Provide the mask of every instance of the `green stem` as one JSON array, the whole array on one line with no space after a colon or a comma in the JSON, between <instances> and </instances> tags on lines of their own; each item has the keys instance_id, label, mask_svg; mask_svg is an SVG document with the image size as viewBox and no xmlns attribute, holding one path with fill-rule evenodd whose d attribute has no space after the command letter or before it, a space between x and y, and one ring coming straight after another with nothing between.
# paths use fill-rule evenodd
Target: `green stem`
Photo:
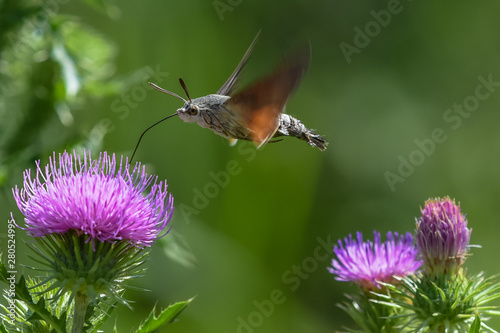
<instances>
[{"instance_id":1,"label":"green stem","mask_svg":"<svg viewBox=\"0 0 500 333\"><path fill-rule=\"evenodd\" d=\"M86 313L89 301L88 297L77 292L75 297L75 301L73 321L71 333L82 333L85 321Z\"/></svg>"}]
</instances>

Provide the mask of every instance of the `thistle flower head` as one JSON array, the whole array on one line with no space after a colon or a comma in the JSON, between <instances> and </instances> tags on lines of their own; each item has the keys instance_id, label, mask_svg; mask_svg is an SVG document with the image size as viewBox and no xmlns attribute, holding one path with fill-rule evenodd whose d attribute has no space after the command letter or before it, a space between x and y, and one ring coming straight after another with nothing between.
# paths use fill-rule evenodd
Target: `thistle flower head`
<instances>
[{"instance_id":1,"label":"thistle flower head","mask_svg":"<svg viewBox=\"0 0 500 333\"><path fill-rule=\"evenodd\" d=\"M55 153L49 160L49 164L43 167L37 162L36 176L32 179L30 169L24 172L24 186L21 190L16 186L13 190L14 197L19 208L25 217L25 228L35 241L27 244L38 257L37 261L47 267L48 276L38 285L51 284L43 293L56 290L53 299L58 299L67 292L71 292L71 299L80 299L96 304L103 302L110 304L117 302L128 305L127 301L122 297L125 288L124 281L137 276L142 272L141 266L146 260L148 252L142 253L143 248L151 246L155 239L161 236L173 213L173 197L167 193L167 182L158 183L155 176L147 175L144 168L138 163L132 171L124 157L118 165L114 155L110 156L105 152L100 154L97 159L92 159L90 152L82 156L65 152L56 159ZM149 194L142 193L149 188Z\"/></svg>"},{"instance_id":2,"label":"thistle flower head","mask_svg":"<svg viewBox=\"0 0 500 333\"><path fill-rule=\"evenodd\" d=\"M116 163L115 155L110 156L105 152L100 154L98 159L92 159L90 152L82 157L75 152L71 154L64 152L57 161L55 153L49 160L49 164L43 167L37 162L36 176L32 179L30 169L24 172L24 186L21 190L16 186L13 190L14 197L19 208L25 217L26 229L32 236L38 237L54 233L63 234L73 229L80 234L89 235L91 240L103 242L126 240L139 247L149 247L162 232L171 218L173 211L173 197L167 193L167 183L157 183L157 177L147 174L139 162L132 171L129 164L123 161L123 155L119 164ZM146 195L142 194L149 186L151 191Z\"/></svg>"},{"instance_id":3,"label":"thistle flower head","mask_svg":"<svg viewBox=\"0 0 500 333\"><path fill-rule=\"evenodd\" d=\"M465 215L461 213L460 206L453 200L448 197L431 199L426 202L424 207L421 211L422 215L416 221L417 244L424 263L424 270L426 274L454 274L460 269L464 262L470 240L471 230L467 228L467 221Z\"/></svg>"},{"instance_id":4,"label":"thistle flower head","mask_svg":"<svg viewBox=\"0 0 500 333\"><path fill-rule=\"evenodd\" d=\"M394 281L394 277L402 277L413 274L420 266L422 261L416 260L417 250L413 243L412 235L409 232L404 235L400 235L396 232L388 232L386 242L382 243L379 232L374 231L374 241L363 241L363 237L361 232L357 232L355 240L351 235L345 239L343 244L341 239L334 248L334 252L338 258L332 260L332 267L327 268L331 273L336 275L336 279L340 281L352 281L364 288L370 290L381 287L378 281L390 283Z\"/></svg>"}]
</instances>

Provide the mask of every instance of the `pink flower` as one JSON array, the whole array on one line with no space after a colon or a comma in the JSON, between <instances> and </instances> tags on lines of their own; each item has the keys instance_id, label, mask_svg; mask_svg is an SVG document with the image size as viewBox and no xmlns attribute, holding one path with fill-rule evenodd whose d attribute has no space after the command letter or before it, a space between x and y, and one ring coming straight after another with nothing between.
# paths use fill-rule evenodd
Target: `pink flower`
<instances>
[{"instance_id":1,"label":"pink flower","mask_svg":"<svg viewBox=\"0 0 500 333\"><path fill-rule=\"evenodd\" d=\"M361 232L357 232L357 239L353 239L352 235L344 239L345 246L340 239L334 249L337 259L332 259L332 267L327 267L331 274L335 274L338 281L352 281L364 288L369 289L381 288L378 281L390 283L394 282L394 276L401 277L413 274L420 266L422 262L416 259L418 253L417 249L413 244L412 234L408 233L405 235L400 235L396 232L387 232L387 242L382 243L379 232L374 231L374 242L368 241L364 242L363 237Z\"/></svg>"},{"instance_id":2,"label":"pink flower","mask_svg":"<svg viewBox=\"0 0 500 333\"><path fill-rule=\"evenodd\" d=\"M49 164L42 169L38 160L37 164L36 175L32 180L30 168L24 172L24 182L21 190L16 186L13 190L14 197L18 206L25 218L26 229L34 238L53 233L63 234L74 229L80 234L88 234L93 241L110 242L125 240L138 247L149 247L160 235L170 220L174 209L172 196L167 193L167 181L157 183L157 177L146 173L144 167L137 163L132 171L122 155L119 165L115 162L115 155L110 156L105 152L100 154L98 159L92 159L90 151L82 155L65 153L59 155L58 164L55 153L49 160ZM144 193L150 187L149 194Z\"/></svg>"}]
</instances>

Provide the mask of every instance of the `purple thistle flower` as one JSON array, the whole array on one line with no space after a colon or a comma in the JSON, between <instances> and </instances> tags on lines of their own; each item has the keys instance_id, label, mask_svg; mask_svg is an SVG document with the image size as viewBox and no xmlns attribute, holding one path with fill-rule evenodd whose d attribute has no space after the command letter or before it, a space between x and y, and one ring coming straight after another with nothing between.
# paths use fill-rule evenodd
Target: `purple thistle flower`
<instances>
[{"instance_id":1,"label":"purple thistle flower","mask_svg":"<svg viewBox=\"0 0 500 333\"><path fill-rule=\"evenodd\" d=\"M369 241L363 242L363 237L361 232L356 233L357 238L353 239L352 235L344 239L345 246L340 239L333 250L336 255L338 260L332 259L332 267L327 267L331 274L336 274L336 280L343 281L352 281L366 289L370 289L380 288L378 281L390 283L394 281L394 276L401 277L413 274L420 266L422 262L417 260L416 261L417 249L413 244L413 240L410 232L400 236L397 232L387 232L387 242L382 243L379 232L374 231L374 242Z\"/></svg>"},{"instance_id":2,"label":"purple thistle flower","mask_svg":"<svg viewBox=\"0 0 500 333\"><path fill-rule=\"evenodd\" d=\"M423 259L426 273L437 273L452 274L456 273L463 264L467 253L471 233L471 229L467 229L467 221L465 215L461 213L460 206L455 204L455 201L448 197L431 199L426 202L424 207L421 211L422 215L419 219L416 219L417 232L417 244Z\"/></svg>"},{"instance_id":3,"label":"purple thistle flower","mask_svg":"<svg viewBox=\"0 0 500 333\"><path fill-rule=\"evenodd\" d=\"M30 168L24 172L24 184L21 190L16 186L13 190L14 197L18 206L25 218L26 229L34 238L54 233L64 234L70 230L75 230L80 234L88 234L91 240L103 242L111 242L126 240L138 247L149 247L164 229L172 217L173 209L173 197L167 193L167 181L157 183L157 177L147 174L144 167L138 162L131 172L127 159L123 164L123 155L117 166L114 153L111 157L105 152L100 154L98 159L93 160L90 151L82 157L75 152L59 154L59 164L55 154L49 159L49 163L43 170L38 160L36 174L32 180ZM149 195L142 194L151 185Z\"/></svg>"}]
</instances>

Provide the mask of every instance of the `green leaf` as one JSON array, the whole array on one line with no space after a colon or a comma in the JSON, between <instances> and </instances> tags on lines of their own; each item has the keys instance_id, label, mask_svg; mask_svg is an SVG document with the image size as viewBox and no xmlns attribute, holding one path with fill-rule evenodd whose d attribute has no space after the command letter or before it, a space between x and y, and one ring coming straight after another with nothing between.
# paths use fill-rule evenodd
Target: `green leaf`
<instances>
[{"instance_id":1,"label":"green leaf","mask_svg":"<svg viewBox=\"0 0 500 333\"><path fill-rule=\"evenodd\" d=\"M36 321L41 319L52 326L56 332L64 332L66 326L65 317L61 317L61 319L59 319L53 315L46 309L45 305L45 301L46 300L42 299L37 302L34 301L31 294L28 289L24 276L21 276L19 280L16 284L16 299L23 301L32 312L32 316L26 320L29 321Z\"/></svg>"},{"instance_id":2,"label":"green leaf","mask_svg":"<svg viewBox=\"0 0 500 333\"><path fill-rule=\"evenodd\" d=\"M72 97L76 95L80 89L81 85L80 79L76 67L74 60L68 53L65 47L62 43L55 42L53 46L52 52L54 60L60 65L61 69L61 78L65 88L63 94L60 93L60 95L55 97L59 100L64 100L68 96Z\"/></svg>"},{"instance_id":3,"label":"green leaf","mask_svg":"<svg viewBox=\"0 0 500 333\"><path fill-rule=\"evenodd\" d=\"M173 323L181 312L189 305L193 298L183 302L179 302L171 305L166 309L160 312L159 316L155 316L156 308L154 308L145 321L137 330L136 333L146 333L153 332L160 327L166 324Z\"/></svg>"},{"instance_id":4,"label":"green leaf","mask_svg":"<svg viewBox=\"0 0 500 333\"><path fill-rule=\"evenodd\" d=\"M117 19L121 14L119 7L111 3L110 1L106 0L84 0L84 3L85 2L96 10L107 15L111 18L113 19Z\"/></svg>"},{"instance_id":5,"label":"green leaf","mask_svg":"<svg viewBox=\"0 0 500 333\"><path fill-rule=\"evenodd\" d=\"M481 321L479 316L480 315L476 313L475 319L471 325L468 332L471 333L479 333L480 331L481 325Z\"/></svg>"},{"instance_id":6,"label":"green leaf","mask_svg":"<svg viewBox=\"0 0 500 333\"><path fill-rule=\"evenodd\" d=\"M0 280L6 283L8 283L7 278L8 277L7 274L8 274L4 264L3 265L2 258L2 253L0 253Z\"/></svg>"},{"instance_id":7,"label":"green leaf","mask_svg":"<svg viewBox=\"0 0 500 333\"><path fill-rule=\"evenodd\" d=\"M184 238L175 232L171 231L168 238L162 238L160 243L166 256L184 266L185 267L191 268L195 266L197 261L195 255L191 251L187 242Z\"/></svg>"}]
</instances>

